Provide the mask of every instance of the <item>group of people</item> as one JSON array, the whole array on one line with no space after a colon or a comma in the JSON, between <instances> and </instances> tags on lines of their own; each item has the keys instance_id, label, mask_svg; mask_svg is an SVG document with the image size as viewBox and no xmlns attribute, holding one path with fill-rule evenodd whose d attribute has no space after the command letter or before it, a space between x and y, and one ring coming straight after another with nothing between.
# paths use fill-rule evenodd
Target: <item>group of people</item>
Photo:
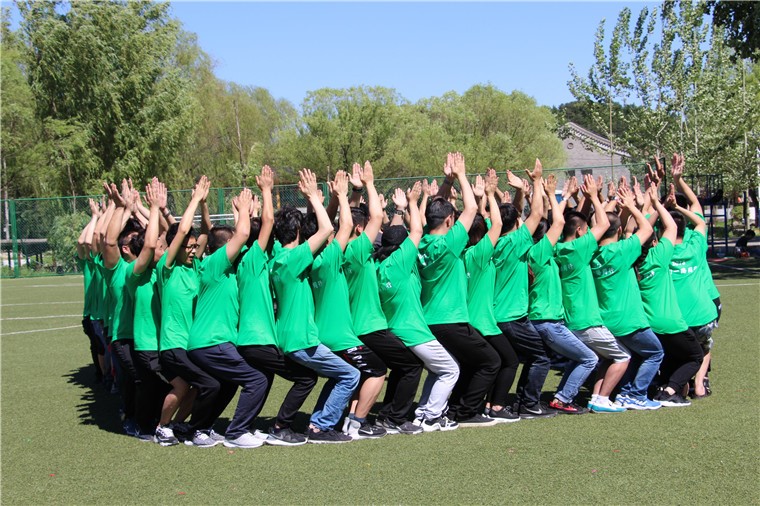
<instances>
[{"instance_id":1,"label":"group of people","mask_svg":"<svg viewBox=\"0 0 760 506\"><path fill-rule=\"evenodd\" d=\"M314 173L302 169L298 186L307 202L306 212L294 207L273 208L274 172L266 165L256 179L260 197L246 188L232 200L234 226L212 225L206 201L210 182L201 176L179 221L168 210L166 186L154 178L145 190L145 202L129 181L104 185L107 198L101 205L91 201L92 218L79 236L78 253L85 284L84 326L99 379L118 384L126 433L167 446L178 444L251 448L267 444L341 443L359 439L487 426L561 414L610 413L690 405L688 398L708 395L712 334L720 314L720 300L706 260L705 223L698 199L682 177L684 162L680 155L673 155L673 184L661 193L662 166L648 172L642 189L636 180L610 185L604 199L601 180L570 178L560 190L553 175L544 178L540 160L524 179L507 170L510 191L502 191L494 169L469 181L461 153L448 153L442 183L421 181L392 193L393 212L386 212L369 162L335 174L326 208ZM276 375L291 384L268 431L253 429ZM296 430L296 416L320 377L326 378L306 429ZM562 378L549 404L540 398L551 367L562 370ZM223 436L215 430L215 423L239 390L237 405ZM583 384L593 393L585 407L575 402ZM373 420L369 416L385 385L385 395ZM198 211L202 215L198 230L192 224ZM425 371L420 398L415 399Z\"/></svg>"}]
</instances>

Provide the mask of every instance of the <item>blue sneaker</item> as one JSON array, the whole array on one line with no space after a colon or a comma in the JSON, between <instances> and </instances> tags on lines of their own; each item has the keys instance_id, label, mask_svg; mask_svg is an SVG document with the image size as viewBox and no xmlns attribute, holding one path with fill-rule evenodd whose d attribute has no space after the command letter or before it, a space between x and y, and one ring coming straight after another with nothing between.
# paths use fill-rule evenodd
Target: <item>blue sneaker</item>
<instances>
[{"instance_id":1,"label":"blue sneaker","mask_svg":"<svg viewBox=\"0 0 760 506\"><path fill-rule=\"evenodd\" d=\"M138 436L139 432L138 426L134 419L128 419L123 422L123 428L126 434L132 436Z\"/></svg>"},{"instance_id":2,"label":"blue sneaker","mask_svg":"<svg viewBox=\"0 0 760 506\"><path fill-rule=\"evenodd\" d=\"M592 404L591 401L588 405L588 409L595 413L616 413L625 412L626 408L617 405L612 403L609 399L603 400L596 399Z\"/></svg>"},{"instance_id":3,"label":"blue sneaker","mask_svg":"<svg viewBox=\"0 0 760 506\"><path fill-rule=\"evenodd\" d=\"M635 398L625 394L618 395L615 402L627 409L638 410L655 410L661 408L661 402L653 401L645 397L644 399Z\"/></svg>"}]
</instances>

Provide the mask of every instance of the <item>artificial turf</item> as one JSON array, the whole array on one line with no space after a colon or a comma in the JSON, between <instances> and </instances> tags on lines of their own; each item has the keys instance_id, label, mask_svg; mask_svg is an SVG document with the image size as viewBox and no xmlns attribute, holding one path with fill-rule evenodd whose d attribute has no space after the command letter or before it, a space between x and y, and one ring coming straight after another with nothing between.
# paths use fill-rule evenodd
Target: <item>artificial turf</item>
<instances>
[{"instance_id":1,"label":"artificial turf","mask_svg":"<svg viewBox=\"0 0 760 506\"><path fill-rule=\"evenodd\" d=\"M423 504L584 503L629 504L760 504L760 404L754 390L760 383L760 276L754 263L728 261L713 269L723 302L723 315L715 336L714 371L710 374L714 394L685 408L664 408L657 411L569 416L414 436L393 436L341 445L308 445L294 448L264 447L248 450L219 447L207 449L179 446L165 448L121 434L117 397L92 384L93 372L86 338L79 327L82 295L81 277L2 280L1 440L3 504ZM289 384L278 378L256 426L264 429L270 424ZM309 411L317 398L312 393L298 422L305 429ZM559 378L553 371L543 389L549 398ZM223 428L235 406L234 400L218 425Z\"/></svg>"}]
</instances>

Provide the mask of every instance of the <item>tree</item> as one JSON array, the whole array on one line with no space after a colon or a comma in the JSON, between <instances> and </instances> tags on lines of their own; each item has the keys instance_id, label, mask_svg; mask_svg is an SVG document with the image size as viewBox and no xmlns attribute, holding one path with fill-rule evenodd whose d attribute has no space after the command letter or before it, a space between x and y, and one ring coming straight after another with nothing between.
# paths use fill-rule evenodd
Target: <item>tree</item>
<instances>
[{"instance_id":1,"label":"tree","mask_svg":"<svg viewBox=\"0 0 760 506\"><path fill-rule=\"evenodd\" d=\"M727 44L735 50L738 57L744 59L751 59L756 64L760 58L760 4L751 1L743 2L719 0L721 1L712 0L707 2L705 12L712 12L713 24L725 27L725 37Z\"/></svg>"}]
</instances>

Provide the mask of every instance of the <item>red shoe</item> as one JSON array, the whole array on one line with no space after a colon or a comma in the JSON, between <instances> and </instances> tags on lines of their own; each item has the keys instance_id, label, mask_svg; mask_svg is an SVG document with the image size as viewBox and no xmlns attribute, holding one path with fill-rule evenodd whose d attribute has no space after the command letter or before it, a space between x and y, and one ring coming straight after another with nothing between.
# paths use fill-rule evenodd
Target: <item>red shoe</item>
<instances>
[{"instance_id":1,"label":"red shoe","mask_svg":"<svg viewBox=\"0 0 760 506\"><path fill-rule=\"evenodd\" d=\"M577 405L573 403L565 403L556 398L550 402L549 407L552 408L560 413L567 414L583 414L588 413L588 409Z\"/></svg>"}]
</instances>

